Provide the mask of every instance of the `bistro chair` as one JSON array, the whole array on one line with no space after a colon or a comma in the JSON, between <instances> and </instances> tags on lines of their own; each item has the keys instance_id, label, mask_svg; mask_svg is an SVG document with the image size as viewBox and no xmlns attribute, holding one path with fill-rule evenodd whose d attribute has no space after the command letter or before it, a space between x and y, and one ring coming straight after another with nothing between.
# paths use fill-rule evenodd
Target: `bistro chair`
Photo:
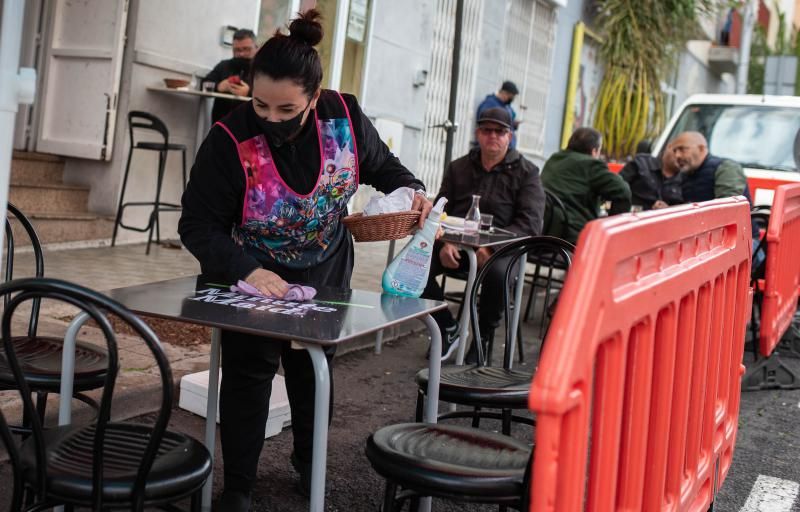
<instances>
[{"instance_id":1,"label":"bistro chair","mask_svg":"<svg viewBox=\"0 0 800 512\"><path fill-rule=\"evenodd\" d=\"M200 510L200 496L203 485L212 469L210 454L201 443L188 436L167 430L174 398L174 385L168 360L155 334L143 321L115 301L84 287L55 279L33 278L13 281L0 285L0 294L11 297L2 315L2 339L11 339L13 313L22 305L33 300L46 299L68 304L87 314L101 331L109 354L98 418L89 425L67 425L45 430L34 411L29 376L22 370L21 355L10 342L4 345L7 359L18 385L24 406L31 416L32 434L21 444L16 470L21 476L27 501L34 503L28 510L40 510L63 504L69 509L80 506L100 510L118 507L141 512L145 506L175 510L171 503L191 496L192 510ZM117 342L108 315L114 316L140 337L153 356L161 378L160 407L152 424L112 421L110 416L114 389L119 369Z\"/></svg>"},{"instance_id":2,"label":"bistro chair","mask_svg":"<svg viewBox=\"0 0 800 512\"><path fill-rule=\"evenodd\" d=\"M11 487L11 498L9 512L15 512L21 510L22 504L22 480L19 471L19 454L9 427L1 410L0 411L0 440L2 442L10 461L13 481ZM8 485L6 485L5 489L8 489Z\"/></svg>"},{"instance_id":3,"label":"bistro chair","mask_svg":"<svg viewBox=\"0 0 800 512\"><path fill-rule=\"evenodd\" d=\"M374 470L386 480L382 512L395 512L401 510L406 500L411 500L411 511L416 510L421 496L429 496L463 502L472 502L507 506L527 512L530 489L532 449L530 445L507 436L455 425L417 423L407 423L383 427L368 438L365 453Z\"/></svg>"},{"instance_id":4,"label":"bistro chair","mask_svg":"<svg viewBox=\"0 0 800 512\"><path fill-rule=\"evenodd\" d=\"M440 414L439 419L458 418L472 418L472 427L479 427L481 417L501 420L503 434L510 435L512 421L531 425L535 423L531 417L512 415L515 410L527 410L527 398L532 376L530 370L512 369L512 346L510 332L512 309L508 285L515 277L514 264L533 254L550 254L558 251L567 262L571 262L571 253L564 248L563 241L550 237L533 237L512 243L495 252L476 276L476 286L472 289L470 313L473 340L479 340L478 310L475 301L478 288L492 266L500 260L510 256L505 273L506 292L504 297L505 341L503 367L494 367L489 365L481 343L476 343L478 363L474 365L446 365L441 368L439 400L473 408L469 410L456 411ZM418 371L415 379L418 386L416 421L422 421L425 396L429 376L428 369Z\"/></svg>"},{"instance_id":5,"label":"bistro chair","mask_svg":"<svg viewBox=\"0 0 800 512\"><path fill-rule=\"evenodd\" d=\"M63 350L63 340L59 338L37 335L40 304L39 299L32 301L26 334L3 339L2 344L11 343L19 356L21 367L27 378L31 391L36 394L36 412L40 421L44 422L48 393L59 393L61 380L60 374ZM98 404L84 393L91 390L101 388L106 377L106 369L108 365L108 355L105 349L77 340L75 358L74 397L97 410ZM43 277L44 273L43 251L37 234L31 222L15 205L8 203L8 214L5 225L6 253L4 282L12 281L14 274L14 259L17 239L9 215L13 217L29 240L32 248L35 267L35 277ZM0 390L18 390L18 384L12 373L4 353L0 352ZM30 418L25 414L22 426L13 426L12 431L22 434L30 433ZM7 308L10 296L4 295L4 304Z\"/></svg>"},{"instance_id":6,"label":"bistro chair","mask_svg":"<svg viewBox=\"0 0 800 512\"><path fill-rule=\"evenodd\" d=\"M129 134L131 143L127 160L114 226L111 245L114 246L119 228L140 232L148 232L148 240L145 254L149 254L154 230L156 235L156 242L160 244L160 232L159 217L161 212L179 212L181 208L180 204L161 202L161 193L166 167L167 158L169 151L180 151L182 156L182 185L184 192L187 181L186 146L182 144L170 143L168 130L166 125L162 120L150 113L139 111L129 111L128 116ZM134 150L154 151L158 152L158 162L155 197L153 201L124 202L125 194ZM141 207L150 207L151 211L147 224L143 227L126 225L122 221L124 211L128 206ZM135 141L135 129L153 134L163 141Z\"/></svg>"},{"instance_id":7,"label":"bistro chair","mask_svg":"<svg viewBox=\"0 0 800 512\"><path fill-rule=\"evenodd\" d=\"M543 287L548 290L558 291L563 286L565 269L565 262L554 253L550 255L531 255L528 260L529 265L533 265L533 272L526 273L526 282L529 286L529 295L524 317L525 322L528 322L537 302L536 292L540 291ZM567 234L568 225L566 208L562 201L552 192L545 190L545 205L542 234L563 240ZM564 247L568 247L570 253L574 253L574 246L568 242L564 241ZM544 325L540 323L539 330L543 329ZM544 302L549 305L548 296Z\"/></svg>"}]
</instances>

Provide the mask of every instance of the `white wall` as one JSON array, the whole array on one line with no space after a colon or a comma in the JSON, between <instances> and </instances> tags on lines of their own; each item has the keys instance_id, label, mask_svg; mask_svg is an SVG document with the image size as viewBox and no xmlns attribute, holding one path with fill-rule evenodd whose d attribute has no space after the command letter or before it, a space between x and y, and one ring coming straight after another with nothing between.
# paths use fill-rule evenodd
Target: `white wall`
<instances>
[{"instance_id":1,"label":"white wall","mask_svg":"<svg viewBox=\"0 0 800 512\"><path fill-rule=\"evenodd\" d=\"M374 5L376 9L370 42L369 59L365 64L369 68L366 92L360 100L366 114L372 118L383 117L403 123L405 127L403 135L402 151L398 158L412 171L417 167L419 139L425 112L426 86L414 87L413 82L416 71L429 69L433 29L431 22L433 18L433 0L400 1L392 0L381 0Z\"/></svg>"},{"instance_id":2,"label":"white wall","mask_svg":"<svg viewBox=\"0 0 800 512\"><path fill-rule=\"evenodd\" d=\"M686 51L680 56L679 69L675 86L676 92L674 106L679 105L692 94L705 93L733 93L735 84L733 76L727 73L721 77L712 72L708 67L708 53L712 43L708 41L695 40L688 42Z\"/></svg>"},{"instance_id":3,"label":"white wall","mask_svg":"<svg viewBox=\"0 0 800 512\"><path fill-rule=\"evenodd\" d=\"M165 77L191 78L192 73L206 74L218 61L231 57L230 49L220 45L221 28L225 25L256 29L260 0L172 0L165 2L154 0L131 0L127 32L128 42L124 58L114 150L110 163L68 158L64 175L65 182L90 186L89 210L110 215L115 213L130 144L126 114L131 110L145 110L163 119L170 132L170 142L185 144L187 148L187 173L194 160L199 100L148 91L147 86L162 85ZM126 194L125 201L151 201L154 197L157 166L157 153L136 150L134 154ZM179 203L182 190L180 152L169 152L161 201ZM162 238L177 238L177 214L164 214L162 218ZM145 208L131 208L125 218L125 223L144 226L150 212ZM144 240L146 234L121 230L118 237L120 241Z\"/></svg>"}]
</instances>

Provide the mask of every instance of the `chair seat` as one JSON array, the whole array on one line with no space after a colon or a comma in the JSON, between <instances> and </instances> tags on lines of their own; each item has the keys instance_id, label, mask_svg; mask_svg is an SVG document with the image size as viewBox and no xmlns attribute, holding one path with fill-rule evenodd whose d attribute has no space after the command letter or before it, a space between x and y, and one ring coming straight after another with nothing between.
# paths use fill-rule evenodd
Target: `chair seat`
<instances>
[{"instance_id":1,"label":"chair seat","mask_svg":"<svg viewBox=\"0 0 800 512\"><path fill-rule=\"evenodd\" d=\"M92 462L95 425L75 428L70 426L47 430L43 433L47 464L47 485L49 494L74 504L90 504L92 492ZM148 476L144 491L146 502L155 502L188 496L202 486L211 471L211 460L208 450L199 442L187 436L168 431L164 435L158 454ZM130 502L139 465L152 431L151 426L126 423L109 423L105 432L103 471L103 502L118 504ZM28 482L35 482L37 478L34 440L32 436L21 446L20 459L23 478Z\"/></svg>"},{"instance_id":2,"label":"chair seat","mask_svg":"<svg viewBox=\"0 0 800 512\"><path fill-rule=\"evenodd\" d=\"M16 355L33 391L43 391L58 392L60 387L63 349L63 339L41 336L31 337L12 337ZM76 341L74 390L79 392L103 387L108 365L108 355L105 349L85 342ZM4 351L0 351L0 389L7 387L17 389L16 381L10 368Z\"/></svg>"},{"instance_id":3,"label":"chair seat","mask_svg":"<svg viewBox=\"0 0 800 512\"><path fill-rule=\"evenodd\" d=\"M447 365L441 368L440 387L440 400L448 402L479 407L523 409L527 409L527 400L532 377L532 373L495 367ZM424 369L417 373L415 379L417 384L422 391L426 391L429 377L428 370Z\"/></svg>"},{"instance_id":4,"label":"chair seat","mask_svg":"<svg viewBox=\"0 0 800 512\"><path fill-rule=\"evenodd\" d=\"M186 146L183 144L178 144L170 143L165 146L165 144L158 142L136 142L135 148L141 149L161 151L166 150L185 150Z\"/></svg>"},{"instance_id":5,"label":"chair seat","mask_svg":"<svg viewBox=\"0 0 800 512\"><path fill-rule=\"evenodd\" d=\"M530 446L511 437L470 428L443 424L408 423L388 426L379 430L369 437L366 448L366 455L376 472L387 479L425 495L453 497L475 501L496 501L499 497L517 501L522 495L526 468L529 462L531 450Z\"/></svg>"}]
</instances>

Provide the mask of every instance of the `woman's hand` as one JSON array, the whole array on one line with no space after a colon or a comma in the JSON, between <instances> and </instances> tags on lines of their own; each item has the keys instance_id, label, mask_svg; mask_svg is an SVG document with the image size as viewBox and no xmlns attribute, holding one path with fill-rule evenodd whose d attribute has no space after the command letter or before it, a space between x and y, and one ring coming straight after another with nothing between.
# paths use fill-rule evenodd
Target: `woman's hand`
<instances>
[{"instance_id":1,"label":"woman's hand","mask_svg":"<svg viewBox=\"0 0 800 512\"><path fill-rule=\"evenodd\" d=\"M425 221L433 208L433 204L429 201L424 193L415 193L411 209L414 211L422 211L419 219L418 226L421 230L423 228Z\"/></svg>"},{"instance_id":2,"label":"woman's hand","mask_svg":"<svg viewBox=\"0 0 800 512\"><path fill-rule=\"evenodd\" d=\"M282 298L288 291L288 284L279 276L273 272L261 268L254 271L246 277L245 282L257 288L261 293L275 297Z\"/></svg>"}]
</instances>

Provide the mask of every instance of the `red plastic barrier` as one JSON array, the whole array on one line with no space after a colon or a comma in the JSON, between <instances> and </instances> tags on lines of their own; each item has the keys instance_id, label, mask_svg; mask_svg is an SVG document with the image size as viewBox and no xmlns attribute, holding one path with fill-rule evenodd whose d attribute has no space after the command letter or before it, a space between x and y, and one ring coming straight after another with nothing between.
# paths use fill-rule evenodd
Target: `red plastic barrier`
<instances>
[{"instance_id":1,"label":"red plastic barrier","mask_svg":"<svg viewBox=\"0 0 800 512\"><path fill-rule=\"evenodd\" d=\"M798 291L800 287L800 207L800 183L779 186L775 192L766 236L767 244L767 255L761 312L759 340L759 352L766 358L770 355L790 325L798 305Z\"/></svg>"},{"instance_id":2,"label":"red plastic barrier","mask_svg":"<svg viewBox=\"0 0 800 512\"><path fill-rule=\"evenodd\" d=\"M731 464L737 428L744 339L752 301L750 285L751 232L749 203L740 197L593 221L583 230L530 392L529 405L537 418L530 511L706 511Z\"/></svg>"}]
</instances>

